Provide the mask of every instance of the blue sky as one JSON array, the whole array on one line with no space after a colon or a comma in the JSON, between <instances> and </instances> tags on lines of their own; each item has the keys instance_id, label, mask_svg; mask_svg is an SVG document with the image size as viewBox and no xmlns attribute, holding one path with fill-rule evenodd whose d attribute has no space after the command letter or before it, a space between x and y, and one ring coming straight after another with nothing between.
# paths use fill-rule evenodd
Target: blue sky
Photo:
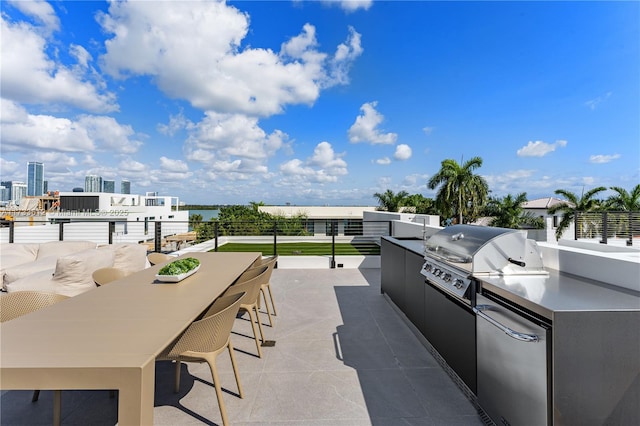
<instances>
[{"instance_id":1,"label":"blue sky","mask_svg":"<svg viewBox=\"0 0 640 426\"><path fill-rule=\"evenodd\" d=\"M68 191L82 185L88 173L118 182L129 179L134 193L153 191L198 204L229 204L262 201L267 204L376 205L373 194L388 189L435 196L426 184L445 158L463 161L479 155L484 164L477 172L485 177L494 196L526 192L529 199L551 196L560 188L579 193L597 186L620 186L629 190L640 182L640 2L330 1L145 1L123 2L81 1L3 1L0 58L1 119L0 174L3 180L26 180L27 161L43 161L50 190Z\"/></svg>"}]
</instances>

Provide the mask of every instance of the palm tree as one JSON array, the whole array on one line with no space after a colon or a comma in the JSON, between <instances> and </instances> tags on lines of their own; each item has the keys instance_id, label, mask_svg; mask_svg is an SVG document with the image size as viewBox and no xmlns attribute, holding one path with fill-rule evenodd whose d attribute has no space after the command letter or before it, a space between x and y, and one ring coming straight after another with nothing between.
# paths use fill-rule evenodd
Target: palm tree
<instances>
[{"instance_id":1,"label":"palm tree","mask_svg":"<svg viewBox=\"0 0 640 426\"><path fill-rule=\"evenodd\" d=\"M544 222L529 212L525 212L521 205L527 201L526 191L513 197L510 193L502 199L496 198L489 200L486 210L486 215L494 217L489 225L493 226L514 229L518 229L524 226L540 229L544 227Z\"/></svg>"},{"instance_id":2,"label":"palm tree","mask_svg":"<svg viewBox=\"0 0 640 426\"><path fill-rule=\"evenodd\" d=\"M376 193L372 196L378 200L379 204L378 210L385 210L389 212L397 212L403 204L405 200L409 195L407 191L401 191L395 194L392 190L388 189L383 193Z\"/></svg>"},{"instance_id":3,"label":"palm tree","mask_svg":"<svg viewBox=\"0 0 640 426\"><path fill-rule=\"evenodd\" d=\"M608 198L606 203L608 207L613 210L626 211L640 211L640 184L638 184L629 192L620 187L611 187L610 189L616 192L618 194L613 195Z\"/></svg>"},{"instance_id":4,"label":"palm tree","mask_svg":"<svg viewBox=\"0 0 640 426\"><path fill-rule=\"evenodd\" d=\"M601 186L592 189L583 194L579 197L575 194L569 191L561 189L556 190L555 194L563 196L567 201L559 203L548 209L548 213L552 215L558 212L562 212L562 218L556 230L556 238L558 241L564 232L574 220L576 211L586 212L596 210L600 205L600 201L593 198L598 193L606 190L606 187Z\"/></svg>"},{"instance_id":5,"label":"palm tree","mask_svg":"<svg viewBox=\"0 0 640 426\"><path fill-rule=\"evenodd\" d=\"M437 210L432 199L426 197L421 194L413 194L405 198L404 205L406 207L410 206L415 209L415 213L420 214L438 214Z\"/></svg>"},{"instance_id":6,"label":"palm tree","mask_svg":"<svg viewBox=\"0 0 640 426\"><path fill-rule=\"evenodd\" d=\"M428 181L428 188L433 189L439 186L436 198L436 203L441 211L445 216L458 215L458 223L463 223L464 216L470 219L477 217L485 204L489 192L487 183L484 178L472 172L481 166L483 161L480 157L474 157L461 165L452 159L446 159L442 161L440 170Z\"/></svg>"}]
</instances>

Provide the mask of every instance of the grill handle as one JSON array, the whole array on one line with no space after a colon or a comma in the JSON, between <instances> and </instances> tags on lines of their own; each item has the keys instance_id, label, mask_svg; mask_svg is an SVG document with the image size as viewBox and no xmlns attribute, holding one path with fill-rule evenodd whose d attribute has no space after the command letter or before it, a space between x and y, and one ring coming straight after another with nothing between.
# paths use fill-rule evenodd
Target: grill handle
<instances>
[{"instance_id":1,"label":"grill handle","mask_svg":"<svg viewBox=\"0 0 640 426\"><path fill-rule=\"evenodd\" d=\"M510 337L520 341L527 342L538 342L539 340L538 336L531 334L524 333L516 331L502 324L481 311L486 310L491 310L493 306L489 305L478 305L472 309L478 316L484 319L494 326L501 330Z\"/></svg>"},{"instance_id":2,"label":"grill handle","mask_svg":"<svg viewBox=\"0 0 640 426\"><path fill-rule=\"evenodd\" d=\"M516 260L512 258L507 258L508 262L509 262L524 268L526 265L526 263L525 262Z\"/></svg>"}]
</instances>

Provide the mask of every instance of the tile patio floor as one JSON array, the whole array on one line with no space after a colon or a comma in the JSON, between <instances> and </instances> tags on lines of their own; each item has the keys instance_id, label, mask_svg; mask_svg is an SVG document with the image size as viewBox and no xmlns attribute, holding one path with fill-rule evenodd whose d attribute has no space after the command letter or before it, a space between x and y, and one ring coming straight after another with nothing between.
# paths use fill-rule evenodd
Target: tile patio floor
<instances>
[{"instance_id":1,"label":"tile patio floor","mask_svg":"<svg viewBox=\"0 0 640 426\"><path fill-rule=\"evenodd\" d=\"M278 314L273 328L264 325L266 339L277 341L274 347L263 347L263 359L257 358L249 322L243 319L237 319L232 336L245 397L239 400L228 355L224 353L217 358L228 415L233 425L341 425L348 426L371 425L484 425L474 407L419 341L380 291L380 269L275 269L272 278ZM172 426L222 424L208 366L204 364L184 364L180 394L173 393L173 366L167 362L158 362L156 369L154 424ZM63 391L62 425L100 426L117 424L117 398L109 398L109 391ZM31 403L31 391L3 391L0 403L0 426L49 425L52 419L52 392L42 391L39 402ZM261 319L268 324L266 313Z\"/></svg>"}]
</instances>

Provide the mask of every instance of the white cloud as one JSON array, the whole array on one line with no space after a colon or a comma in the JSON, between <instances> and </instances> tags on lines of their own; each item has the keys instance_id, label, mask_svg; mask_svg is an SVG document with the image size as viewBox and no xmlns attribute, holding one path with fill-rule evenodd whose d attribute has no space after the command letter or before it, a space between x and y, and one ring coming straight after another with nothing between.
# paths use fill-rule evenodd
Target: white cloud
<instances>
[{"instance_id":1,"label":"white cloud","mask_svg":"<svg viewBox=\"0 0 640 426\"><path fill-rule=\"evenodd\" d=\"M613 154L611 155L591 155L589 159L590 162L595 164L599 164L608 163L612 161L620 158L622 156L619 154Z\"/></svg>"},{"instance_id":2,"label":"white cloud","mask_svg":"<svg viewBox=\"0 0 640 426\"><path fill-rule=\"evenodd\" d=\"M389 157L382 157L384 158L377 159L375 162L380 165L387 165L391 163L391 161Z\"/></svg>"},{"instance_id":3,"label":"white cloud","mask_svg":"<svg viewBox=\"0 0 640 426\"><path fill-rule=\"evenodd\" d=\"M517 150L517 155L520 157L542 157L551 152L555 151L558 148L567 146L567 141L563 140L558 140L552 144L546 143L542 141L534 141L536 142L529 141L526 146Z\"/></svg>"},{"instance_id":4,"label":"white cloud","mask_svg":"<svg viewBox=\"0 0 640 426\"><path fill-rule=\"evenodd\" d=\"M432 134L432 133L435 129L435 127L425 127L422 129L425 134L426 135L428 136Z\"/></svg>"},{"instance_id":5,"label":"white cloud","mask_svg":"<svg viewBox=\"0 0 640 426\"><path fill-rule=\"evenodd\" d=\"M336 5L341 8L348 13L356 11L360 9L367 10L372 6L374 0L323 0L326 4Z\"/></svg>"},{"instance_id":6,"label":"white cloud","mask_svg":"<svg viewBox=\"0 0 640 426\"><path fill-rule=\"evenodd\" d=\"M282 112L287 104L312 104L318 98L321 88L337 84L345 84L347 80L342 73L361 52L358 34L351 29L346 42L333 57L318 51L314 25L305 24L300 34L283 43L279 54L268 48L246 47L240 46L249 31L249 16L224 2L195 1L185 2L139 2L111 2L108 13L99 14L98 21L111 37L105 43L107 53L101 57L105 70L113 76L125 78L131 75L151 75L160 89L171 97L186 99L196 108L228 113L241 113L257 116L268 116Z\"/></svg>"},{"instance_id":7,"label":"white cloud","mask_svg":"<svg viewBox=\"0 0 640 426\"><path fill-rule=\"evenodd\" d=\"M171 159L161 155L160 160L160 167L163 171L172 172L187 172L189 169L188 164L181 160Z\"/></svg>"},{"instance_id":8,"label":"white cloud","mask_svg":"<svg viewBox=\"0 0 640 426\"><path fill-rule=\"evenodd\" d=\"M364 142L374 144L394 144L397 139L397 134L393 133L385 133L377 128L384 120L383 115L376 111L377 101L363 104L360 109L363 113L357 117L355 122L348 131L349 141L355 143Z\"/></svg>"},{"instance_id":9,"label":"white cloud","mask_svg":"<svg viewBox=\"0 0 640 426\"><path fill-rule=\"evenodd\" d=\"M362 54L363 50L361 43L361 35L355 31L354 27L349 27L349 35L346 42L339 45L333 58L331 58L329 65L329 75L322 87L330 87L336 85L344 85L349 83L349 77L348 73L354 61Z\"/></svg>"},{"instance_id":10,"label":"white cloud","mask_svg":"<svg viewBox=\"0 0 640 426\"><path fill-rule=\"evenodd\" d=\"M539 183L540 179L531 179L535 172L535 170L525 169L520 169L518 170L511 170L501 174L495 175L483 175L484 178L493 192L497 194L508 193L514 194L525 191L535 185L535 183Z\"/></svg>"},{"instance_id":11,"label":"white cloud","mask_svg":"<svg viewBox=\"0 0 640 426\"><path fill-rule=\"evenodd\" d=\"M59 30L60 22L51 5L45 1L37 0L23 1L25 0L13 0L9 3L26 15L32 17L44 26L45 33L50 33Z\"/></svg>"},{"instance_id":12,"label":"white cloud","mask_svg":"<svg viewBox=\"0 0 640 426\"><path fill-rule=\"evenodd\" d=\"M102 116L82 115L75 120L47 115L39 115L29 114L25 108L9 100L2 99L0 121L2 128L2 143L3 149L14 151L47 150L61 152L85 152L99 150L128 154L136 152L142 143L134 139L135 135L133 129L127 125L121 125L112 117Z\"/></svg>"},{"instance_id":13,"label":"white cloud","mask_svg":"<svg viewBox=\"0 0 640 426\"><path fill-rule=\"evenodd\" d=\"M284 178L280 183L292 185L301 184L336 182L339 176L348 174L347 163L341 158L343 154L336 154L329 142L321 142L316 147L312 156L305 162L299 159L293 159L280 165L280 171Z\"/></svg>"},{"instance_id":14,"label":"white cloud","mask_svg":"<svg viewBox=\"0 0 640 426\"><path fill-rule=\"evenodd\" d=\"M408 160L412 155L412 150L408 145L404 144L399 144L396 148L394 155L395 160L403 161Z\"/></svg>"},{"instance_id":15,"label":"white cloud","mask_svg":"<svg viewBox=\"0 0 640 426\"><path fill-rule=\"evenodd\" d=\"M199 162L211 169L214 173L229 172L242 173L234 176L228 175L230 179L245 178L252 174L263 174L269 172L265 161L288 143L288 135L279 130L274 131L269 135L259 126L258 119L236 114L221 114L213 112L207 112L204 119L198 123L192 123L187 120L178 119L171 124L173 132L181 126L189 133L185 145L186 158L191 161Z\"/></svg>"},{"instance_id":16,"label":"white cloud","mask_svg":"<svg viewBox=\"0 0 640 426\"><path fill-rule=\"evenodd\" d=\"M24 167L24 164L19 164L14 161L7 160L4 158L0 157L0 169L2 173L3 178L7 178L7 180L13 180L8 178L10 176L14 176L18 170ZM14 179L17 180L19 179Z\"/></svg>"},{"instance_id":17,"label":"white cloud","mask_svg":"<svg viewBox=\"0 0 640 426\"><path fill-rule=\"evenodd\" d=\"M121 125L113 117L83 115L76 121L76 126L86 129L87 134L97 145L100 150L105 150L117 153L131 154L137 152L142 145L141 141L135 139L135 133L132 127L128 125Z\"/></svg>"},{"instance_id":18,"label":"white cloud","mask_svg":"<svg viewBox=\"0 0 640 426\"><path fill-rule=\"evenodd\" d=\"M3 14L0 18L1 33L0 48L2 55L0 78L3 98L21 103L44 104L66 104L93 112L109 112L118 110L114 94L100 89L101 83L92 83L93 74L85 73L90 56L82 47L73 44L69 53L78 60L80 66L70 68L49 57L46 52L48 47L45 38L26 22L8 22ZM17 2L21 4L29 2Z\"/></svg>"},{"instance_id":19,"label":"white cloud","mask_svg":"<svg viewBox=\"0 0 640 426\"><path fill-rule=\"evenodd\" d=\"M585 103L586 106L592 110L594 110L602 103L608 99L609 99L612 94L612 92L607 92L607 93L603 95L587 101Z\"/></svg>"}]
</instances>

